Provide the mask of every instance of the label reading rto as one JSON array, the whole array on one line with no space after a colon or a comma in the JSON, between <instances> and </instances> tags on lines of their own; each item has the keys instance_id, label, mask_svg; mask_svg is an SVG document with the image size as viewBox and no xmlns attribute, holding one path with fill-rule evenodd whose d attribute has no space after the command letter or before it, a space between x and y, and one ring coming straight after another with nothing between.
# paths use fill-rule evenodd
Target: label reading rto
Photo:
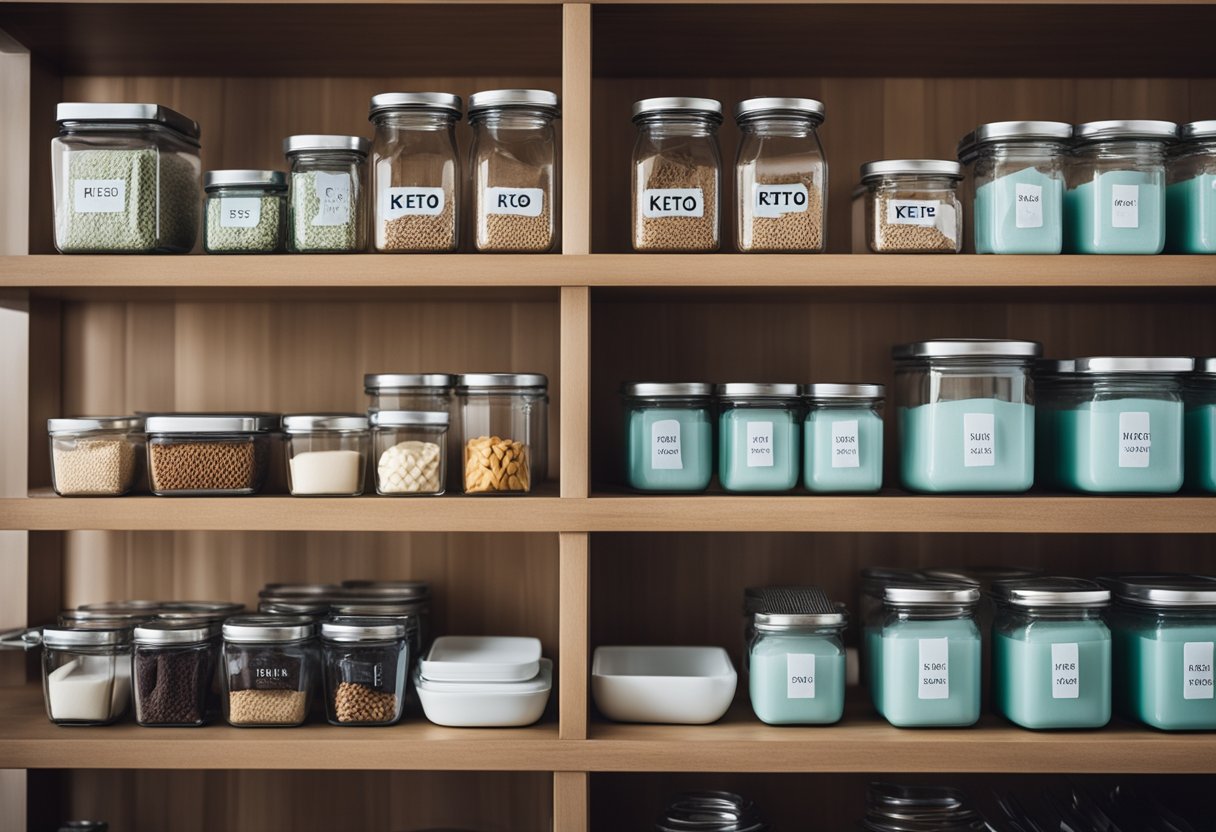
<instances>
[{"instance_id":1,"label":"label reading rto","mask_svg":"<svg viewBox=\"0 0 1216 832\"><path fill-rule=\"evenodd\" d=\"M652 423L651 428L651 469L656 470L682 470L681 437L681 423L677 420L659 420Z\"/></svg>"},{"instance_id":2,"label":"label reading rto","mask_svg":"<svg viewBox=\"0 0 1216 832\"><path fill-rule=\"evenodd\" d=\"M923 700L949 699L949 638L918 639L919 664L918 669L918 698Z\"/></svg>"},{"instance_id":3,"label":"label reading rto","mask_svg":"<svg viewBox=\"0 0 1216 832\"><path fill-rule=\"evenodd\" d=\"M747 426L747 467L773 467L774 463L773 444L773 421L748 421Z\"/></svg>"},{"instance_id":4,"label":"label reading rto","mask_svg":"<svg viewBox=\"0 0 1216 832\"><path fill-rule=\"evenodd\" d=\"M860 463L859 456L858 420L840 420L832 423L831 468L858 468Z\"/></svg>"},{"instance_id":5,"label":"label reading rto","mask_svg":"<svg viewBox=\"0 0 1216 832\"><path fill-rule=\"evenodd\" d=\"M642 194L642 213L645 218L681 217L702 217L704 213L704 201L702 188L670 188L668 189L645 189Z\"/></svg>"},{"instance_id":6,"label":"label reading rto","mask_svg":"<svg viewBox=\"0 0 1216 832\"><path fill-rule=\"evenodd\" d=\"M815 699L815 654L787 654L787 699Z\"/></svg>"},{"instance_id":7,"label":"label reading rto","mask_svg":"<svg viewBox=\"0 0 1216 832\"><path fill-rule=\"evenodd\" d=\"M319 201L318 210L312 221L312 226L335 226L349 224L351 217L351 206L350 202L351 180L350 175L345 173L336 174L316 171L314 182L315 193Z\"/></svg>"},{"instance_id":8,"label":"label reading rto","mask_svg":"<svg viewBox=\"0 0 1216 832\"><path fill-rule=\"evenodd\" d=\"M122 180L88 180L78 179L74 181L73 210L77 213L99 213L122 212L126 207L125 195L126 183Z\"/></svg>"},{"instance_id":9,"label":"label reading rto","mask_svg":"<svg viewBox=\"0 0 1216 832\"><path fill-rule=\"evenodd\" d=\"M756 217L771 218L778 218L786 214L804 212L808 210L809 194L806 184L794 183L792 184L767 185L757 184L753 185L753 212Z\"/></svg>"},{"instance_id":10,"label":"label reading rto","mask_svg":"<svg viewBox=\"0 0 1216 832\"><path fill-rule=\"evenodd\" d=\"M261 199L257 198L242 197L228 198L219 199L220 227L231 228L252 228L257 226L260 220Z\"/></svg>"},{"instance_id":11,"label":"label reading rto","mask_svg":"<svg viewBox=\"0 0 1216 832\"><path fill-rule=\"evenodd\" d=\"M1184 677L1183 682L1184 699L1188 700L1216 698L1216 687L1214 687L1214 678L1213 665L1216 642L1184 642L1183 649Z\"/></svg>"},{"instance_id":12,"label":"label reading rto","mask_svg":"<svg viewBox=\"0 0 1216 832\"><path fill-rule=\"evenodd\" d=\"M1113 228L1139 228L1138 207L1139 185L1112 184L1111 189L1111 223Z\"/></svg>"},{"instance_id":13,"label":"label reading rto","mask_svg":"<svg viewBox=\"0 0 1216 832\"><path fill-rule=\"evenodd\" d=\"M1119 436L1118 467L1123 468L1146 468L1150 466L1151 444L1151 425L1149 412L1132 411L1119 413Z\"/></svg>"},{"instance_id":14,"label":"label reading rto","mask_svg":"<svg viewBox=\"0 0 1216 832\"><path fill-rule=\"evenodd\" d=\"M1042 186L1022 183L1017 183L1015 190L1016 203L1015 220L1017 228L1041 228L1043 224L1042 197Z\"/></svg>"},{"instance_id":15,"label":"label reading rto","mask_svg":"<svg viewBox=\"0 0 1216 832\"><path fill-rule=\"evenodd\" d=\"M533 217L540 217L544 202L544 190L539 188L486 187L483 201L486 214L511 215Z\"/></svg>"},{"instance_id":16,"label":"label reading rto","mask_svg":"<svg viewBox=\"0 0 1216 832\"><path fill-rule=\"evenodd\" d=\"M965 467L995 467L995 414L985 413L965 413L963 419Z\"/></svg>"},{"instance_id":17,"label":"label reading rto","mask_svg":"<svg viewBox=\"0 0 1216 832\"><path fill-rule=\"evenodd\" d=\"M1052 643L1051 648L1052 674L1052 699L1074 699L1079 698L1079 647L1077 643Z\"/></svg>"},{"instance_id":18,"label":"label reading rto","mask_svg":"<svg viewBox=\"0 0 1216 832\"><path fill-rule=\"evenodd\" d=\"M434 187L389 187L383 193L382 217L390 221L406 216L438 216L443 212L445 204L444 188Z\"/></svg>"}]
</instances>

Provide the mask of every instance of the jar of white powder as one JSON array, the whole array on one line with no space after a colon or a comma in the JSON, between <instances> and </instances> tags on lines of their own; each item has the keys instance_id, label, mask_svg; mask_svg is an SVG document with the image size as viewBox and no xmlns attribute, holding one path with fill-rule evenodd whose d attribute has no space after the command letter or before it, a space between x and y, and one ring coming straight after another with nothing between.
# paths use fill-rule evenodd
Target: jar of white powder
<instances>
[{"instance_id":1,"label":"jar of white powder","mask_svg":"<svg viewBox=\"0 0 1216 832\"><path fill-rule=\"evenodd\" d=\"M117 721L125 712L131 697L131 629L126 627L87 628L83 627L49 627L42 630L43 662L43 684L48 716L53 723L61 725L104 725Z\"/></svg>"},{"instance_id":2,"label":"jar of white powder","mask_svg":"<svg viewBox=\"0 0 1216 832\"><path fill-rule=\"evenodd\" d=\"M282 425L286 448L288 487L292 496L359 496L363 491L369 444L368 418L358 414L323 413L284 415Z\"/></svg>"}]
</instances>

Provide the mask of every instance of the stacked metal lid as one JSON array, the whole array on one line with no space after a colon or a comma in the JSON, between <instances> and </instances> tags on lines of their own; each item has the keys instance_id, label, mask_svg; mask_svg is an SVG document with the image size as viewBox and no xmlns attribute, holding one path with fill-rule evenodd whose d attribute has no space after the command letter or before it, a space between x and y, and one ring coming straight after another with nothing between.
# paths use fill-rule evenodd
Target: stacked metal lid
<instances>
[{"instance_id":1,"label":"stacked metal lid","mask_svg":"<svg viewBox=\"0 0 1216 832\"><path fill-rule=\"evenodd\" d=\"M722 791L688 792L678 796L658 819L655 826L656 832L767 832L769 828L752 802L736 794Z\"/></svg>"},{"instance_id":2,"label":"stacked metal lid","mask_svg":"<svg viewBox=\"0 0 1216 832\"><path fill-rule=\"evenodd\" d=\"M862 828L871 832L977 832L988 829L982 816L969 805L965 794L957 789L933 787L911 786L880 782L869 784L866 796L866 812Z\"/></svg>"}]
</instances>

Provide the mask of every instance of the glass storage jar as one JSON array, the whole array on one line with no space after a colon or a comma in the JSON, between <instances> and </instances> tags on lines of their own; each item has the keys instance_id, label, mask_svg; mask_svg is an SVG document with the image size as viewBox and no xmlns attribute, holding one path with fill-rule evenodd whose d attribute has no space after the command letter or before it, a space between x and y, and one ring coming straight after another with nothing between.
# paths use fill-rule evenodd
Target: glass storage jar
<instances>
[{"instance_id":1,"label":"glass storage jar","mask_svg":"<svg viewBox=\"0 0 1216 832\"><path fill-rule=\"evenodd\" d=\"M716 251L720 244L721 162L716 131L723 120L721 103L713 99L669 97L644 99L634 103L632 111L637 133L633 151L633 249L640 251L665 251L669 252Z\"/></svg>"},{"instance_id":2,"label":"glass storage jar","mask_svg":"<svg viewBox=\"0 0 1216 832\"><path fill-rule=\"evenodd\" d=\"M278 427L279 417L269 414L174 414L147 417L146 422L149 478L153 495L162 496L248 495L256 493L261 489L267 474L272 432Z\"/></svg>"},{"instance_id":3,"label":"glass storage jar","mask_svg":"<svg viewBox=\"0 0 1216 832\"><path fill-rule=\"evenodd\" d=\"M1184 410L1181 391L1184 375L1193 369L1194 359L1177 357L1093 357L1075 359L1074 369L1064 382L1050 389L1054 403L1055 448L1060 460L1060 483L1063 488L1092 493L1174 493L1183 486L1183 446Z\"/></svg>"},{"instance_id":4,"label":"glass storage jar","mask_svg":"<svg viewBox=\"0 0 1216 832\"><path fill-rule=\"evenodd\" d=\"M1188 489L1216 494L1216 357L1196 359L1195 372L1186 379L1184 389L1185 415L1184 445L1186 454L1185 465L1185 481Z\"/></svg>"},{"instance_id":5,"label":"glass storage jar","mask_svg":"<svg viewBox=\"0 0 1216 832\"><path fill-rule=\"evenodd\" d=\"M713 473L712 385L700 383L629 383L622 386L624 418L626 481L631 488L644 491L700 492L709 486Z\"/></svg>"},{"instance_id":6,"label":"glass storage jar","mask_svg":"<svg viewBox=\"0 0 1216 832\"><path fill-rule=\"evenodd\" d=\"M805 401L803 482L807 490L818 493L876 492L882 488L883 468L883 411L885 386L876 384L835 384L817 383L803 386L802 391Z\"/></svg>"},{"instance_id":7,"label":"glass storage jar","mask_svg":"<svg viewBox=\"0 0 1216 832\"><path fill-rule=\"evenodd\" d=\"M363 493L370 441L368 418L361 414L288 414L281 420L286 447L288 490L294 496L357 496Z\"/></svg>"},{"instance_id":8,"label":"glass storage jar","mask_svg":"<svg viewBox=\"0 0 1216 832\"><path fill-rule=\"evenodd\" d=\"M878 693L880 686L882 662L882 628L885 617L884 599L886 587L890 585L922 584L927 580L918 570L889 567L868 567L862 569L858 608L861 631L859 650L859 676L862 686L869 688L874 706L881 713L881 697Z\"/></svg>"},{"instance_id":9,"label":"glass storage jar","mask_svg":"<svg viewBox=\"0 0 1216 832\"><path fill-rule=\"evenodd\" d=\"M412 663L429 646L430 630L430 597L412 597L402 594L392 594L368 588L345 590L331 603L332 620L339 621L372 618L393 620L403 627L409 646L409 659Z\"/></svg>"},{"instance_id":10,"label":"glass storage jar","mask_svg":"<svg viewBox=\"0 0 1216 832\"><path fill-rule=\"evenodd\" d=\"M380 410L424 411L438 411L451 413L455 376L447 374L365 374L364 387L368 400L368 413Z\"/></svg>"},{"instance_id":11,"label":"glass storage jar","mask_svg":"<svg viewBox=\"0 0 1216 832\"><path fill-rule=\"evenodd\" d=\"M131 628L127 626L84 626L43 628L41 638L43 653L43 687L48 716L51 722L60 725L105 725L115 722L126 712L131 696Z\"/></svg>"},{"instance_id":12,"label":"glass storage jar","mask_svg":"<svg viewBox=\"0 0 1216 832\"><path fill-rule=\"evenodd\" d=\"M288 727L303 724L307 718L316 670L317 652L315 641L316 625L310 617L248 615L232 617L223 624L223 692L222 701L224 717L232 725L242 727Z\"/></svg>"},{"instance_id":13,"label":"glass storage jar","mask_svg":"<svg viewBox=\"0 0 1216 832\"><path fill-rule=\"evenodd\" d=\"M798 482L801 409L797 384L731 383L718 385L715 390L720 409L719 424L719 481L724 490L734 492L766 492L789 491Z\"/></svg>"},{"instance_id":14,"label":"glass storage jar","mask_svg":"<svg viewBox=\"0 0 1216 832\"><path fill-rule=\"evenodd\" d=\"M197 123L177 112L153 103L58 103L56 117L60 134L52 141L52 162L56 248L63 253L174 253L190 251L196 243L199 221L200 129Z\"/></svg>"},{"instance_id":15,"label":"glass storage jar","mask_svg":"<svg viewBox=\"0 0 1216 832\"><path fill-rule=\"evenodd\" d=\"M865 832L988 832L992 829L980 814L969 805L965 794L957 789L929 786L911 786L873 781L867 786L865 798L865 816L859 828Z\"/></svg>"},{"instance_id":16,"label":"glass storage jar","mask_svg":"<svg viewBox=\"0 0 1216 832\"><path fill-rule=\"evenodd\" d=\"M85 417L48 420L48 432L50 439L52 487L60 496L122 496L133 490L140 469L144 424L142 419L121 416L117 417Z\"/></svg>"},{"instance_id":17,"label":"glass storage jar","mask_svg":"<svg viewBox=\"0 0 1216 832\"><path fill-rule=\"evenodd\" d=\"M365 170L370 141L356 136L307 134L291 136L284 140L283 149L291 169L289 196L287 248L292 253L361 252L367 249L364 192Z\"/></svg>"},{"instance_id":18,"label":"glass storage jar","mask_svg":"<svg viewBox=\"0 0 1216 832\"><path fill-rule=\"evenodd\" d=\"M749 693L753 711L760 720L769 724L831 724L839 721L843 714L846 678L846 656L842 636L848 622L843 607L832 603L822 591L811 588L788 589L777 602L770 596L768 610L754 614L754 630L749 646Z\"/></svg>"},{"instance_id":19,"label":"glass storage jar","mask_svg":"<svg viewBox=\"0 0 1216 832\"><path fill-rule=\"evenodd\" d=\"M286 206L287 178L281 171L265 170L217 170L206 172L204 179L205 202L204 249L208 254L241 253L278 253L284 249L286 232Z\"/></svg>"},{"instance_id":20,"label":"glass storage jar","mask_svg":"<svg viewBox=\"0 0 1216 832\"><path fill-rule=\"evenodd\" d=\"M547 478L548 440L548 379L542 374L521 373L462 374L457 377L456 396L459 409L463 452L463 490L467 494L504 493L526 493Z\"/></svg>"},{"instance_id":21,"label":"glass storage jar","mask_svg":"<svg viewBox=\"0 0 1216 832\"><path fill-rule=\"evenodd\" d=\"M924 492L1025 492L1034 482L1034 391L1031 376L1032 363L1041 354L1041 344L1029 341L978 339L948 339L909 344L895 347L898 425L901 450L901 480L908 490Z\"/></svg>"},{"instance_id":22,"label":"glass storage jar","mask_svg":"<svg viewBox=\"0 0 1216 832\"><path fill-rule=\"evenodd\" d=\"M1062 400L1060 392L1074 374L1075 360L1043 359L1035 362L1033 374L1036 395L1035 410L1035 481L1040 487L1056 489L1064 487L1064 473L1065 461L1060 449L1060 429Z\"/></svg>"},{"instance_id":23,"label":"glass storage jar","mask_svg":"<svg viewBox=\"0 0 1216 832\"><path fill-rule=\"evenodd\" d=\"M736 122L742 134L736 160L736 246L740 252L822 252L826 246L827 165L817 131L824 120L824 105L818 100L802 98L753 98L738 103L735 112Z\"/></svg>"},{"instance_id":24,"label":"glass storage jar","mask_svg":"<svg viewBox=\"0 0 1216 832\"><path fill-rule=\"evenodd\" d=\"M958 193L958 185L963 176L958 162L939 160L888 160L867 163L861 166L862 201L865 226L864 248L854 250L876 253L958 253L962 247L963 215Z\"/></svg>"},{"instance_id":25,"label":"glass storage jar","mask_svg":"<svg viewBox=\"0 0 1216 832\"><path fill-rule=\"evenodd\" d=\"M1216 119L1189 123L1181 126L1178 132L1180 143L1174 146L1168 158L1166 200L1167 207L1166 242L1169 252L1199 254L1216 254Z\"/></svg>"},{"instance_id":26,"label":"glass storage jar","mask_svg":"<svg viewBox=\"0 0 1216 832\"><path fill-rule=\"evenodd\" d=\"M959 161L965 166L969 178L974 249L977 254L1059 254L1062 250L1063 224L1064 162L1073 127L1068 123L1048 121L1011 121L984 124L961 140L958 150Z\"/></svg>"},{"instance_id":27,"label":"glass storage jar","mask_svg":"<svg viewBox=\"0 0 1216 832\"><path fill-rule=\"evenodd\" d=\"M1111 635L1101 616L1110 603L1110 591L1091 581L1054 576L998 582L992 587L997 606L992 643L993 684L997 709L1011 721L1027 729L1065 729L1098 728L1107 724L1111 714Z\"/></svg>"},{"instance_id":28,"label":"glass storage jar","mask_svg":"<svg viewBox=\"0 0 1216 832\"><path fill-rule=\"evenodd\" d=\"M1162 730L1216 730L1216 680L1213 675L1216 636L1216 578L1190 575L1114 575L1098 579L1112 590L1114 605L1108 618L1113 637L1114 699L1116 709L1125 716Z\"/></svg>"},{"instance_id":29,"label":"glass storage jar","mask_svg":"<svg viewBox=\"0 0 1216 832\"><path fill-rule=\"evenodd\" d=\"M470 96L468 116L473 133L471 152L471 176L476 250L483 252L548 252L554 249L559 237L558 175L557 146L553 122L560 114L557 94L546 90L505 89L479 92Z\"/></svg>"},{"instance_id":30,"label":"glass storage jar","mask_svg":"<svg viewBox=\"0 0 1216 832\"><path fill-rule=\"evenodd\" d=\"M331 724L360 726L391 725L399 721L403 712L410 659L405 627L401 622L379 618L346 618L321 622L321 648L327 719Z\"/></svg>"},{"instance_id":31,"label":"glass storage jar","mask_svg":"<svg viewBox=\"0 0 1216 832\"><path fill-rule=\"evenodd\" d=\"M771 827L763 820L759 810L753 802L736 794L723 791L686 792L675 798L656 821L653 829L657 832L772 832Z\"/></svg>"},{"instance_id":32,"label":"glass storage jar","mask_svg":"<svg viewBox=\"0 0 1216 832\"><path fill-rule=\"evenodd\" d=\"M368 116L375 128L372 155L374 222L374 246L378 252L452 252L458 248L459 208L461 183L455 136L455 124L462 117L462 102L459 96L443 93L382 93L372 97Z\"/></svg>"},{"instance_id":33,"label":"glass storage jar","mask_svg":"<svg viewBox=\"0 0 1216 832\"><path fill-rule=\"evenodd\" d=\"M209 698L215 678L220 645L220 624L215 621L192 622L152 621L140 625L134 629L133 689L136 722L143 726L170 727L191 727L204 725L207 720Z\"/></svg>"},{"instance_id":34,"label":"glass storage jar","mask_svg":"<svg viewBox=\"0 0 1216 832\"><path fill-rule=\"evenodd\" d=\"M964 584L934 583L921 586L887 586L884 592L885 618L881 635L881 681L875 692L881 699L880 713L896 727L938 726L970 726L978 720L981 708L981 641L974 610L981 596L977 588Z\"/></svg>"},{"instance_id":35,"label":"glass storage jar","mask_svg":"<svg viewBox=\"0 0 1216 832\"><path fill-rule=\"evenodd\" d=\"M371 413L376 463L375 479L377 494L391 496L428 495L442 495L445 491L446 465L449 416L446 412L430 411L396 411L383 410Z\"/></svg>"},{"instance_id":36,"label":"glass storage jar","mask_svg":"<svg viewBox=\"0 0 1216 832\"><path fill-rule=\"evenodd\" d=\"M1175 140L1177 128L1173 122L1144 120L1092 122L1075 126L1073 147L1066 168L1068 190L1065 194L1066 249L1073 253L1096 254L1159 254L1165 243L1165 158L1168 147Z\"/></svg>"}]
</instances>

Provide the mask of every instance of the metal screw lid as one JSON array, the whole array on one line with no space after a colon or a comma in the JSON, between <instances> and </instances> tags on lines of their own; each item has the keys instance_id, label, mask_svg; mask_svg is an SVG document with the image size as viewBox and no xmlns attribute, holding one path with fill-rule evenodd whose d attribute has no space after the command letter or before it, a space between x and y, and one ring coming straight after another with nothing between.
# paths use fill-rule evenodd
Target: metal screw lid
<instances>
[{"instance_id":1,"label":"metal screw lid","mask_svg":"<svg viewBox=\"0 0 1216 832\"><path fill-rule=\"evenodd\" d=\"M903 586L889 585L884 587L883 596L884 602L891 605L909 606L974 605L980 600L980 591L976 586L963 584L951 585L943 582L913 586Z\"/></svg>"},{"instance_id":2,"label":"metal screw lid","mask_svg":"<svg viewBox=\"0 0 1216 832\"><path fill-rule=\"evenodd\" d=\"M534 388L547 388L548 382L546 375L536 373L471 373L456 376L456 387L463 391L481 388L502 388L511 387Z\"/></svg>"},{"instance_id":3,"label":"metal screw lid","mask_svg":"<svg viewBox=\"0 0 1216 832\"><path fill-rule=\"evenodd\" d=\"M52 435L67 433L77 433L91 431L126 431L141 432L144 428L144 422L143 418L124 416L102 416L92 417L51 418L47 420L48 433Z\"/></svg>"},{"instance_id":4,"label":"metal screw lid","mask_svg":"<svg viewBox=\"0 0 1216 832\"><path fill-rule=\"evenodd\" d=\"M281 171L272 170L233 169L231 170L217 170L209 171L204 174L204 191L210 191L225 188L251 188L275 191L287 191L286 174Z\"/></svg>"},{"instance_id":5,"label":"metal screw lid","mask_svg":"<svg viewBox=\"0 0 1216 832\"><path fill-rule=\"evenodd\" d=\"M1042 347L1038 342L1019 340L963 338L959 339L937 339L894 346L892 352L894 359L921 358L969 358L982 357L1005 358L1036 358L1041 355Z\"/></svg>"},{"instance_id":6,"label":"metal screw lid","mask_svg":"<svg viewBox=\"0 0 1216 832\"><path fill-rule=\"evenodd\" d=\"M378 411L371 414L370 423L372 427L448 426L451 416L445 411Z\"/></svg>"},{"instance_id":7,"label":"metal screw lid","mask_svg":"<svg viewBox=\"0 0 1216 832\"><path fill-rule=\"evenodd\" d=\"M805 397L817 399L882 399L885 395L885 386L881 384L865 383L814 383L801 386L801 394Z\"/></svg>"},{"instance_id":8,"label":"metal screw lid","mask_svg":"<svg viewBox=\"0 0 1216 832\"><path fill-rule=\"evenodd\" d=\"M999 566L984 565L980 566L956 567L942 567L926 569L921 572L929 581L942 581L974 585L985 591L998 581L1031 579L1042 576L1042 570L1017 566Z\"/></svg>"},{"instance_id":9,"label":"metal screw lid","mask_svg":"<svg viewBox=\"0 0 1216 832\"><path fill-rule=\"evenodd\" d=\"M244 603L221 601L173 601L164 603L161 607L160 614L185 613L205 613L221 615L230 615L242 612L245 608Z\"/></svg>"},{"instance_id":10,"label":"metal screw lid","mask_svg":"<svg viewBox=\"0 0 1216 832\"><path fill-rule=\"evenodd\" d=\"M279 425L280 418L277 414L261 413L239 414L202 413L200 414L174 414L156 415L147 417L145 425L146 432L150 434L216 433L265 433L275 430Z\"/></svg>"},{"instance_id":11,"label":"metal screw lid","mask_svg":"<svg viewBox=\"0 0 1216 832\"><path fill-rule=\"evenodd\" d=\"M280 616L303 616L315 618L326 615L330 612L331 604L330 600L321 598L314 599L300 597L296 598L264 599L258 603L258 612L262 614Z\"/></svg>"},{"instance_id":12,"label":"metal screw lid","mask_svg":"<svg viewBox=\"0 0 1216 832\"><path fill-rule=\"evenodd\" d=\"M992 593L995 599L1003 603L1020 607L1075 607L1100 608L1109 605L1111 591L1092 581L1074 578L1045 576L1041 577L997 581L992 584Z\"/></svg>"},{"instance_id":13,"label":"metal screw lid","mask_svg":"<svg viewBox=\"0 0 1216 832\"><path fill-rule=\"evenodd\" d=\"M153 615L161 610L166 602L156 600L139 599L141 600L122 600L99 602L79 605L77 609L83 611L114 613L123 612L141 613L149 615Z\"/></svg>"},{"instance_id":14,"label":"metal screw lid","mask_svg":"<svg viewBox=\"0 0 1216 832\"><path fill-rule=\"evenodd\" d=\"M371 596L376 595L391 595L402 598L426 598L430 596L430 585L427 581L404 580L344 580L341 585L343 592L348 592L353 595Z\"/></svg>"},{"instance_id":15,"label":"metal screw lid","mask_svg":"<svg viewBox=\"0 0 1216 832\"><path fill-rule=\"evenodd\" d=\"M1136 139L1161 140L1173 140L1177 137L1178 127L1174 122L1155 120L1105 120L1079 124L1074 127L1073 138L1079 143L1086 143L1111 140Z\"/></svg>"},{"instance_id":16,"label":"metal screw lid","mask_svg":"<svg viewBox=\"0 0 1216 832\"><path fill-rule=\"evenodd\" d=\"M460 96L446 93L424 92L409 92L405 93L380 93L371 97L369 107L369 120L382 113L408 111L421 111L444 112L455 115L458 120L462 114L462 100Z\"/></svg>"},{"instance_id":17,"label":"metal screw lid","mask_svg":"<svg viewBox=\"0 0 1216 832\"><path fill-rule=\"evenodd\" d=\"M1068 123L1053 121L1004 121L988 123L981 125L960 140L957 152L960 159L969 158L984 145L999 142L1034 141L1051 141L1064 142L1072 138L1073 126Z\"/></svg>"},{"instance_id":18,"label":"metal screw lid","mask_svg":"<svg viewBox=\"0 0 1216 832\"><path fill-rule=\"evenodd\" d=\"M402 623L390 619L369 617L365 618L347 617L340 620L329 620L321 622L321 636L326 640L345 643L379 641L406 638L406 628Z\"/></svg>"},{"instance_id":19,"label":"metal screw lid","mask_svg":"<svg viewBox=\"0 0 1216 832\"><path fill-rule=\"evenodd\" d=\"M282 420L282 430L288 434L303 434L317 432L357 433L368 430L369 421L367 416L360 414L334 413L324 413L320 414L301 414L283 415Z\"/></svg>"},{"instance_id":20,"label":"metal screw lid","mask_svg":"<svg viewBox=\"0 0 1216 832\"><path fill-rule=\"evenodd\" d=\"M799 392L798 384L772 383L725 383L716 385L714 391L717 396L729 398L746 398L797 397Z\"/></svg>"},{"instance_id":21,"label":"metal screw lid","mask_svg":"<svg viewBox=\"0 0 1216 832\"><path fill-rule=\"evenodd\" d=\"M1204 358L1195 358L1195 372L1201 374L1216 374L1216 357L1208 357Z\"/></svg>"},{"instance_id":22,"label":"metal screw lid","mask_svg":"<svg viewBox=\"0 0 1216 832\"><path fill-rule=\"evenodd\" d=\"M223 625L223 636L226 641L236 643L286 643L314 637L316 630L313 619L303 616L244 615L228 619Z\"/></svg>"},{"instance_id":23,"label":"metal screw lid","mask_svg":"<svg viewBox=\"0 0 1216 832\"><path fill-rule=\"evenodd\" d=\"M1135 605L1156 608L1216 607L1216 577L1185 574L1161 573L1137 574L1126 573L1101 576L1096 581L1111 590L1116 600Z\"/></svg>"},{"instance_id":24,"label":"metal screw lid","mask_svg":"<svg viewBox=\"0 0 1216 832\"><path fill-rule=\"evenodd\" d=\"M172 645L195 644L205 642L219 634L220 628L219 623L185 623L159 620L141 624L134 629L134 643L146 645Z\"/></svg>"},{"instance_id":25,"label":"metal screw lid","mask_svg":"<svg viewBox=\"0 0 1216 832\"><path fill-rule=\"evenodd\" d=\"M315 596L335 594L341 589L338 584L314 583L267 583L259 593L259 598L274 595L286 596L290 595L299 596Z\"/></svg>"},{"instance_id":26,"label":"metal screw lid","mask_svg":"<svg viewBox=\"0 0 1216 832\"><path fill-rule=\"evenodd\" d=\"M1187 357L1137 357L1105 356L1103 357L1088 357L1075 359L1075 372L1079 374L1136 373L1175 374L1193 372L1195 359Z\"/></svg>"},{"instance_id":27,"label":"metal screw lid","mask_svg":"<svg viewBox=\"0 0 1216 832\"><path fill-rule=\"evenodd\" d=\"M429 599L418 599L382 597L344 597L331 600L331 611L335 616L358 617L414 618L429 610Z\"/></svg>"},{"instance_id":28,"label":"metal screw lid","mask_svg":"<svg viewBox=\"0 0 1216 832\"><path fill-rule=\"evenodd\" d=\"M337 151L352 152L366 157L370 149L370 141L364 137L345 135L310 134L300 134L287 137L283 142L283 152L287 156L311 152L333 152Z\"/></svg>"},{"instance_id":29,"label":"metal screw lid","mask_svg":"<svg viewBox=\"0 0 1216 832\"><path fill-rule=\"evenodd\" d=\"M409 374L378 373L364 375L364 387L366 393L381 392L388 389L409 388L433 388L439 390L446 390L455 385L456 376L448 374Z\"/></svg>"},{"instance_id":30,"label":"metal screw lid","mask_svg":"<svg viewBox=\"0 0 1216 832\"><path fill-rule=\"evenodd\" d=\"M720 124L723 119L723 109L720 101L708 98L688 97L655 97L636 101L632 107L632 117L635 122L644 117L661 113L686 113L703 115Z\"/></svg>"},{"instance_id":31,"label":"metal screw lid","mask_svg":"<svg viewBox=\"0 0 1216 832\"><path fill-rule=\"evenodd\" d=\"M963 176L961 165L957 161L918 159L904 159L900 160L891 160L871 161L860 166L860 178L863 183L873 179L895 176L938 176L961 180Z\"/></svg>"},{"instance_id":32,"label":"metal screw lid","mask_svg":"<svg viewBox=\"0 0 1216 832\"><path fill-rule=\"evenodd\" d=\"M655 383L638 382L623 384L621 390L622 395L632 397L707 397L713 394L713 386L707 383L691 382L665 383L661 382Z\"/></svg>"},{"instance_id":33,"label":"metal screw lid","mask_svg":"<svg viewBox=\"0 0 1216 832\"><path fill-rule=\"evenodd\" d=\"M1182 140L1196 140L1216 138L1216 120L1204 120L1187 123L1179 127L1179 138Z\"/></svg>"},{"instance_id":34,"label":"metal screw lid","mask_svg":"<svg viewBox=\"0 0 1216 832\"><path fill-rule=\"evenodd\" d=\"M551 91L535 89L500 89L476 92L470 96L468 110L470 117L484 111L511 108L533 109L545 111L556 118L560 112L560 106L557 94Z\"/></svg>"},{"instance_id":35,"label":"metal screw lid","mask_svg":"<svg viewBox=\"0 0 1216 832\"><path fill-rule=\"evenodd\" d=\"M91 627L86 625L81 627L47 627L42 629L42 642L46 647L59 648L117 646L127 644L130 640L132 631L130 627Z\"/></svg>"},{"instance_id":36,"label":"metal screw lid","mask_svg":"<svg viewBox=\"0 0 1216 832\"><path fill-rule=\"evenodd\" d=\"M823 103L817 99L784 97L758 97L744 100L737 104L735 110L735 119L738 124L757 119L774 116L789 115L806 117L813 121L815 126L822 124L825 118L825 108Z\"/></svg>"},{"instance_id":37,"label":"metal screw lid","mask_svg":"<svg viewBox=\"0 0 1216 832\"><path fill-rule=\"evenodd\" d=\"M155 104L141 103L105 103L61 102L56 107L56 120L61 128L79 124L119 122L156 124L174 131L196 144L201 135L201 129L197 122L170 108Z\"/></svg>"}]
</instances>

